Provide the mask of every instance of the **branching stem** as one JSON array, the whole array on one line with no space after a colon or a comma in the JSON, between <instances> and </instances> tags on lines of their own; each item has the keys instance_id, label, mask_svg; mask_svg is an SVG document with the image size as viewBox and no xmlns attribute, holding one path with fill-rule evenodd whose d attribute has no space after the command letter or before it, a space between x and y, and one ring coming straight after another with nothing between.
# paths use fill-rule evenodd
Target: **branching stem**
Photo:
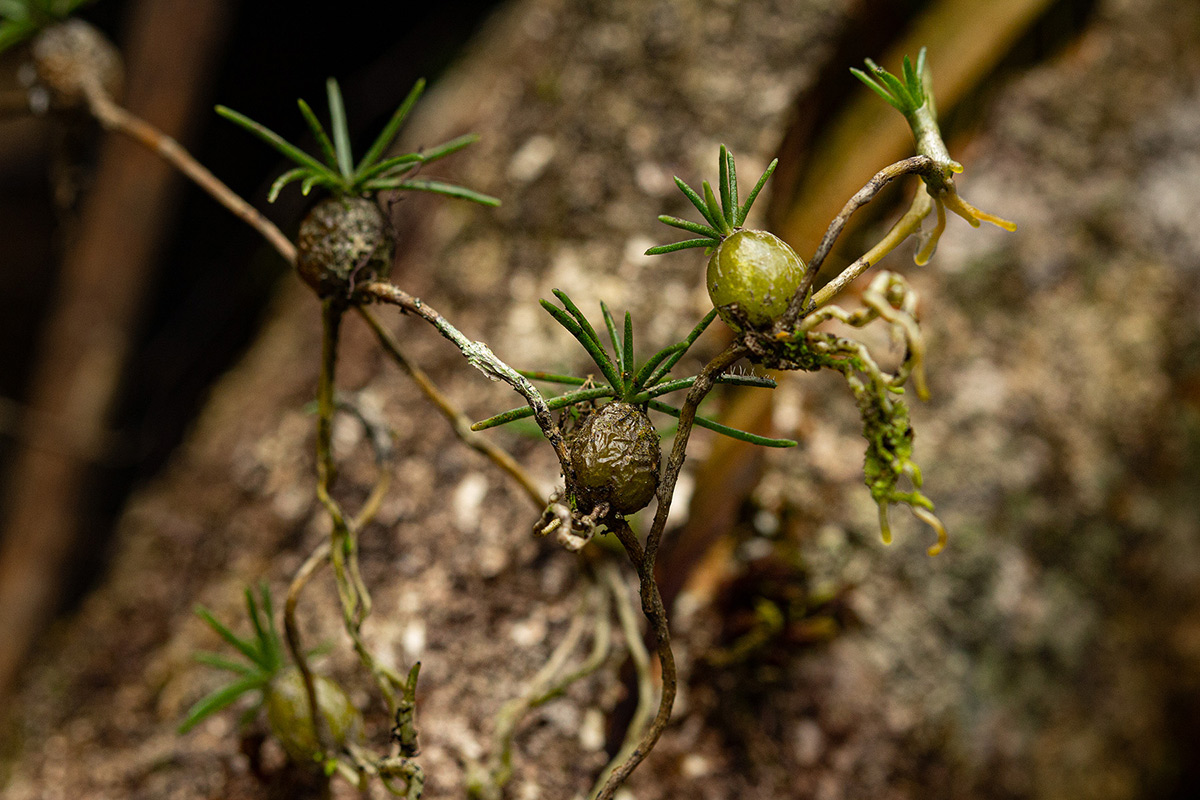
<instances>
[{"instance_id":1,"label":"branching stem","mask_svg":"<svg viewBox=\"0 0 1200 800\"><path fill-rule=\"evenodd\" d=\"M686 450L698 406L714 385L717 377L746 353L742 345L734 343L717 355L704 367L691 388L682 407L671 454L657 492L658 504L654 521L644 548L636 547L636 538L622 517L614 525L614 530L638 572L642 608L656 640L656 649L662 673L662 692L657 713L637 744L623 761L610 772L606 781L595 796L597 800L610 800L628 777L654 747L669 721L677 689L677 671L671 646L667 614L655 576L655 560L668 515L676 484L686 456Z\"/></svg>"}]
</instances>

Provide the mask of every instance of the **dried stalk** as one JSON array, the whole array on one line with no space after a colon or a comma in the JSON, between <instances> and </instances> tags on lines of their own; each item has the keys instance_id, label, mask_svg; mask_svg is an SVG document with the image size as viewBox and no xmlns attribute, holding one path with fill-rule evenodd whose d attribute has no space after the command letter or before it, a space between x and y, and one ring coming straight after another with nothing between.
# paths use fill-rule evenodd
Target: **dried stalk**
<instances>
[{"instance_id":1,"label":"dried stalk","mask_svg":"<svg viewBox=\"0 0 1200 800\"><path fill-rule=\"evenodd\" d=\"M236 216L257 230L278 253L291 265L297 260L295 246L276 226L197 161L176 140L116 103L96 79L83 81L84 95L88 109L105 128L125 134L153 151L185 175Z\"/></svg>"}]
</instances>

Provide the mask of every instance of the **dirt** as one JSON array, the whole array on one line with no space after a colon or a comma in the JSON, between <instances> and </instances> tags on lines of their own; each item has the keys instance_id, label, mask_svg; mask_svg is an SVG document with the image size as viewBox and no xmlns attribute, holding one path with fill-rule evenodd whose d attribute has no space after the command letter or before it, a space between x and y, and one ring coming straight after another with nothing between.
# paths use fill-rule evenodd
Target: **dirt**
<instances>
[{"instance_id":1,"label":"dirt","mask_svg":"<svg viewBox=\"0 0 1200 800\"><path fill-rule=\"evenodd\" d=\"M979 207L1019 220L1017 235L952 222L935 260L922 270L894 257L921 294L933 401L912 409L926 489L952 533L948 551L929 560L930 532L894 509L895 546L880 545L874 505L860 481L862 450L853 403L837 375L799 376L777 390L776 433L801 439L799 451L772 452L732 544L724 588L708 597L684 591L672 618L685 683L671 728L628 786L636 798L1165 797L1187 780L1200 696L1200 535L1193 469L1200 463L1200 243L1186 209L1200 176L1200 11L1191 3L1111 0L1072 49L1005 85L962 159L961 192ZM497 212L420 197L404 198L399 280L518 368L579 369L585 356L536 304L561 287L598 318L597 299L632 313L645 346L675 341L706 310L700 257L639 255L671 235L653 217L686 210L669 177L712 177L718 142L737 152L743 176L763 167L782 138L792 100L815 78L848 10L842 2L712 4L701 16L689 4L622 2L587 7L551 0L513 3L429 98L405 135L412 144L477 129L484 139L438 173L505 198ZM241 619L241 587L265 579L278 595L329 525L313 494L313 398L320 341L318 304L297 281L285 286L258 344L222 382L168 471L128 505L111 574L76 615L47 637L18 697L7 798L255 798L299 793L270 743L261 751L266 779L253 773L256 726L240 733L233 713L218 715L182 737L176 724L219 677L190 656L222 645L191 610L201 602L224 620ZM498 471L460 443L352 319L342 346L339 389L393 425L399 454L393 489L363 540L364 577L376 600L366 639L399 666L422 660L418 713L428 797L462 796L465 763L488 754L494 714L538 670L579 610L580 559L529 533L538 512ZM570 797L586 791L606 759L599 730L626 692L621 638L607 666L531 716L518 732L511 798ZM427 326L387 315L409 352L474 419L519 404L506 386L489 384ZM328 574L306 592L300 611L306 641L335 645L320 663L365 706L371 741L384 745L389 724L344 639ZM760 598L794 605L782 633L726 664L709 656L744 630L729 621ZM361 501L375 469L360 428L348 419L335 430L343 501ZM496 436L550 489L557 473L542 440L503 432Z\"/></svg>"}]
</instances>

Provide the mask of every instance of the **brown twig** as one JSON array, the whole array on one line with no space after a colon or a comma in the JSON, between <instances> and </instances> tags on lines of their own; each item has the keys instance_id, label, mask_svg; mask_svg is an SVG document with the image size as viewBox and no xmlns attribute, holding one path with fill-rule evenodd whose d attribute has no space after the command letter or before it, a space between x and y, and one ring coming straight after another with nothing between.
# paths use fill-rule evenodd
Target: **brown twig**
<instances>
[{"instance_id":1,"label":"brown twig","mask_svg":"<svg viewBox=\"0 0 1200 800\"><path fill-rule=\"evenodd\" d=\"M128 135L160 156L190 179L236 216L257 230L289 264L294 264L296 259L295 246L276 226L197 161L174 139L139 117L129 112L114 101L96 80L84 81L84 93L88 109L105 128Z\"/></svg>"},{"instance_id":2,"label":"brown twig","mask_svg":"<svg viewBox=\"0 0 1200 800\"><path fill-rule=\"evenodd\" d=\"M383 326L369 309L359 306L356 310L373 331L381 346L402 371L412 378L420 390L450 424L452 431L463 443L487 457L498 467L517 482L539 511L547 506L548 501L531 476L521 468L509 453L478 433L470 430L471 420L434 384L423 370L406 357L393 334Z\"/></svg>"},{"instance_id":3,"label":"brown twig","mask_svg":"<svg viewBox=\"0 0 1200 800\"><path fill-rule=\"evenodd\" d=\"M823 264L853 213L868 203L886 186L897 178L907 174L927 172L935 167L933 160L926 156L918 155L894 163L876 173L866 184L847 201L840 212L830 223L816 251L808 263L800 285L781 321L785 328L789 328L802 313L806 297Z\"/></svg>"},{"instance_id":4,"label":"brown twig","mask_svg":"<svg viewBox=\"0 0 1200 800\"><path fill-rule=\"evenodd\" d=\"M534 411L534 418L552 446L564 470L569 470L570 458L562 432L554 421L542 395L530 382L498 358L484 342L472 342L430 305L386 281L375 281L360 287L359 294L363 297L398 306L403 311L419 317L432 325L459 349L470 364L492 379L506 382L524 397Z\"/></svg>"},{"instance_id":5,"label":"brown twig","mask_svg":"<svg viewBox=\"0 0 1200 800\"><path fill-rule=\"evenodd\" d=\"M624 518L619 518L613 527L638 572L642 608L654 634L662 675L662 691L657 714L624 762L614 768L598 794L595 800L611 800L617 790L657 743L669 720L677 689L677 671L671 646L667 614L655 577L655 562L677 481L686 457L686 450L698 406L715 384L715 379L746 353L742 346L735 342L713 358L703 369L690 389L682 406L672 451L658 489L658 504L654 521L643 549L632 548L627 542L636 543L636 539Z\"/></svg>"}]
</instances>

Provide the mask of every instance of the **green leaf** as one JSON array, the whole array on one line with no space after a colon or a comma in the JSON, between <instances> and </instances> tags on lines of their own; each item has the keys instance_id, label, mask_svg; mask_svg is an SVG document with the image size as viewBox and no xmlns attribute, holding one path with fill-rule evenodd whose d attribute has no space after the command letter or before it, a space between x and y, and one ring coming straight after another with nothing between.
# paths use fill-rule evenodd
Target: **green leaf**
<instances>
[{"instance_id":1,"label":"green leaf","mask_svg":"<svg viewBox=\"0 0 1200 800\"><path fill-rule=\"evenodd\" d=\"M695 239L678 242L672 244L653 247L645 251L645 256L658 255L673 252L684 249L702 247L712 247L715 243L713 239L709 238Z\"/></svg>"},{"instance_id":2,"label":"green leaf","mask_svg":"<svg viewBox=\"0 0 1200 800\"><path fill-rule=\"evenodd\" d=\"M775 170L778 164L778 160L776 157L768 166L748 196L745 202L738 212L736 220L736 225L741 226L747 217L753 204L769 178Z\"/></svg>"},{"instance_id":3,"label":"green leaf","mask_svg":"<svg viewBox=\"0 0 1200 800\"><path fill-rule=\"evenodd\" d=\"M517 370L518 374L531 380L569 385L583 385L587 383L587 379L574 376L557 374L540 371Z\"/></svg>"},{"instance_id":4,"label":"green leaf","mask_svg":"<svg viewBox=\"0 0 1200 800\"><path fill-rule=\"evenodd\" d=\"M566 307L566 312L546 300L540 300L543 307L572 333L585 349L615 391L623 384L614 365L600 343L595 331L585 317L565 293L555 289L554 293Z\"/></svg>"},{"instance_id":5,"label":"green leaf","mask_svg":"<svg viewBox=\"0 0 1200 800\"><path fill-rule=\"evenodd\" d=\"M455 153L479 141L479 135L472 133L457 137L427 151L420 152L422 163L430 163Z\"/></svg>"},{"instance_id":6,"label":"green leaf","mask_svg":"<svg viewBox=\"0 0 1200 800\"><path fill-rule=\"evenodd\" d=\"M259 584L261 599L261 604L266 622L266 628L268 636L267 641L270 659L276 670L282 666L284 662L282 644L277 627L274 622L274 614L272 601L268 586L265 581Z\"/></svg>"},{"instance_id":7,"label":"green leaf","mask_svg":"<svg viewBox=\"0 0 1200 800\"><path fill-rule=\"evenodd\" d=\"M425 87L425 80L422 78L417 80L414 86L358 164L356 172L360 173L366 168L374 164L383 154L392 143L397 135L401 126L409 113L421 95Z\"/></svg>"},{"instance_id":8,"label":"green leaf","mask_svg":"<svg viewBox=\"0 0 1200 800\"><path fill-rule=\"evenodd\" d=\"M719 147L718 169L720 199L722 214L727 226L732 227L734 223L734 213L729 190L728 151L724 143Z\"/></svg>"},{"instance_id":9,"label":"green leaf","mask_svg":"<svg viewBox=\"0 0 1200 800\"><path fill-rule=\"evenodd\" d=\"M325 158L327 165L334 170L338 169L337 159L333 145L324 128L309 105L302 99L298 99L297 103L302 115L309 126Z\"/></svg>"},{"instance_id":10,"label":"green leaf","mask_svg":"<svg viewBox=\"0 0 1200 800\"><path fill-rule=\"evenodd\" d=\"M262 662L262 655L258 652L250 641L241 638L236 635L227 627L216 619L208 609L202 606L196 606L195 613L199 616L222 638L246 657L250 661L261 666L265 666Z\"/></svg>"},{"instance_id":11,"label":"green leaf","mask_svg":"<svg viewBox=\"0 0 1200 800\"><path fill-rule=\"evenodd\" d=\"M602 313L609 336L617 361L621 361L623 358L621 341L617 333L615 323L611 313L605 302L601 301L600 304Z\"/></svg>"},{"instance_id":12,"label":"green leaf","mask_svg":"<svg viewBox=\"0 0 1200 800\"><path fill-rule=\"evenodd\" d=\"M677 176L674 176L674 182L681 191L696 208L700 212L704 219L710 223L714 229L719 229L720 226L717 220L711 217L710 212L703 198L685 182Z\"/></svg>"},{"instance_id":13,"label":"green leaf","mask_svg":"<svg viewBox=\"0 0 1200 800\"><path fill-rule=\"evenodd\" d=\"M694 419L695 426L705 428L735 439L762 446L783 448L796 446L798 442L788 439L778 439L762 436L733 428L697 415ZM681 411L658 400L650 400L648 405L652 409L679 419Z\"/></svg>"},{"instance_id":14,"label":"green leaf","mask_svg":"<svg viewBox=\"0 0 1200 800\"><path fill-rule=\"evenodd\" d=\"M720 238L720 233L712 227L667 215L660 215L657 220L670 226L709 237L719 242Z\"/></svg>"},{"instance_id":15,"label":"green leaf","mask_svg":"<svg viewBox=\"0 0 1200 800\"><path fill-rule=\"evenodd\" d=\"M327 97L331 119L331 126L333 134L333 141L338 169L344 179L351 180L353 176L352 159L348 126L343 99L337 82L333 77L326 80Z\"/></svg>"},{"instance_id":16,"label":"green leaf","mask_svg":"<svg viewBox=\"0 0 1200 800\"><path fill-rule=\"evenodd\" d=\"M314 172L323 174L335 181L339 179L338 175L312 156L288 142L272 130L225 106L218 105L215 110L220 116L242 127L255 135L273 147L286 157L298 164L307 167Z\"/></svg>"},{"instance_id":17,"label":"green leaf","mask_svg":"<svg viewBox=\"0 0 1200 800\"><path fill-rule=\"evenodd\" d=\"M487 206L495 207L500 205L501 201L497 198L459 186L434 180L421 180L413 179L399 182L394 188L432 192L450 197L467 200Z\"/></svg>"},{"instance_id":18,"label":"green leaf","mask_svg":"<svg viewBox=\"0 0 1200 800\"><path fill-rule=\"evenodd\" d=\"M631 313L627 310L624 321L624 337L622 349L622 359L621 363L623 387L623 392L629 392L632 387L632 383L634 368L634 337Z\"/></svg>"},{"instance_id":19,"label":"green leaf","mask_svg":"<svg viewBox=\"0 0 1200 800\"><path fill-rule=\"evenodd\" d=\"M659 365L676 353L687 349L688 343L680 342L656 352L640 369L632 382L633 388L639 391L643 390Z\"/></svg>"},{"instance_id":20,"label":"green leaf","mask_svg":"<svg viewBox=\"0 0 1200 800\"><path fill-rule=\"evenodd\" d=\"M308 176L301 184L301 191L303 196L308 196L314 186L319 185L325 186L331 189L336 190L344 188L344 184L339 177L335 176L331 173L328 176L314 173Z\"/></svg>"},{"instance_id":21,"label":"green leaf","mask_svg":"<svg viewBox=\"0 0 1200 800\"><path fill-rule=\"evenodd\" d=\"M373 181L380 180L397 181L418 166L422 161L420 156L416 154L407 154L383 160L355 178L356 183L361 186Z\"/></svg>"},{"instance_id":22,"label":"green leaf","mask_svg":"<svg viewBox=\"0 0 1200 800\"><path fill-rule=\"evenodd\" d=\"M705 202L709 209L711 214L711 218L716 222L715 227L723 233L728 235L730 226L725 220L711 186L708 181L702 181Z\"/></svg>"},{"instance_id":23,"label":"green leaf","mask_svg":"<svg viewBox=\"0 0 1200 800\"><path fill-rule=\"evenodd\" d=\"M598 347L603 351L603 347L595 330L588 319L573 301L566 292L558 289L552 289L553 294L562 302L565 309L575 320L584 334Z\"/></svg>"},{"instance_id":24,"label":"green leaf","mask_svg":"<svg viewBox=\"0 0 1200 800\"><path fill-rule=\"evenodd\" d=\"M650 387L663 379L716 317L718 312L712 308L681 343L683 347L674 353L653 372L644 384Z\"/></svg>"},{"instance_id":25,"label":"green leaf","mask_svg":"<svg viewBox=\"0 0 1200 800\"><path fill-rule=\"evenodd\" d=\"M309 174L309 170L303 167L296 167L280 175L273 183L268 193L267 199L269 203L275 202L281 190L288 184Z\"/></svg>"},{"instance_id":26,"label":"green leaf","mask_svg":"<svg viewBox=\"0 0 1200 800\"><path fill-rule=\"evenodd\" d=\"M851 73L869 88L876 93L889 104L901 111L903 110L899 101L876 81L865 73L857 68L850 68Z\"/></svg>"},{"instance_id":27,"label":"green leaf","mask_svg":"<svg viewBox=\"0 0 1200 800\"><path fill-rule=\"evenodd\" d=\"M698 376L691 377L660 383L652 386L642 392L627 399L627 402L636 404L661 395L689 388L694 384ZM772 379L758 376L730 375L721 375L714 379L714 383L776 389L777 384Z\"/></svg>"},{"instance_id":28,"label":"green leaf","mask_svg":"<svg viewBox=\"0 0 1200 800\"><path fill-rule=\"evenodd\" d=\"M730 200L730 205L726 206L727 215L731 225L735 227L740 226L741 222L737 219L740 213L740 208L738 204L738 189L734 157L732 152L726 151L727 171Z\"/></svg>"},{"instance_id":29,"label":"green leaf","mask_svg":"<svg viewBox=\"0 0 1200 800\"><path fill-rule=\"evenodd\" d=\"M263 676L265 674L263 670L248 665L242 662L236 661L216 653L201 651L193 654L193 659L198 662L215 668L229 671L247 677L253 675Z\"/></svg>"},{"instance_id":30,"label":"green leaf","mask_svg":"<svg viewBox=\"0 0 1200 800\"><path fill-rule=\"evenodd\" d=\"M612 387L599 387L563 394L547 400L547 405L550 410L555 410L580 402L616 396ZM475 423L471 427L471 431L481 431L517 420L533 416L534 412L530 406L521 406Z\"/></svg>"},{"instance_id":31,"label":"green leaf","mask_svg":"<svg viewBox=\"0 0 1200 800\"><path fill-rule=\"evenodd\" d=\"M233 703L245 693L263 687L264 681L260 677L245 677L218 689L203 698L193 705L179 729L179 733L185 733L205 718L227 707Z\"/></svg>"}]
</instances>

